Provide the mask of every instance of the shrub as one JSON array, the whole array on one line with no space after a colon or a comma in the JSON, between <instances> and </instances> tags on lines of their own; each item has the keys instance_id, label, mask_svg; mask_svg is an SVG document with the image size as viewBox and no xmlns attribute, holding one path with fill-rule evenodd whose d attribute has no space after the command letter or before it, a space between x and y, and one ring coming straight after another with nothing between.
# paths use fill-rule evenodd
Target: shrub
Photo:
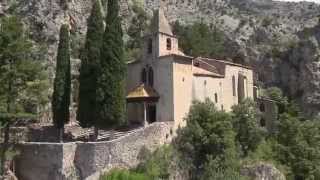
<instances>
[{"instance_id":1,"label":"shrub","mask_svg":"<svg viewBox=\"0 0 320 180\"><path fill-rule=\"evenodd\" d=\"M99 178L101 179L99 180L150 180L146 175L138 173L133 172L128 170L118 169L113 169L108 173Z\"/></svg>"},{"instance_id":2,"label":"shrub","mask_svg":"<svg viewBox=\"0 0 320 180\"><path fill-rule=\"evenodd\" d=\"M258 119L259 119L259 115L255 102L249 99L245 100L239 104L232 107L233 121L234 127L236 134L236 139L240 146L244 157L247 156L249 152L251 152L255 151L263 139L265 135L266 132L264 130L260 125Z\"/></svg>"},{"instance_id":3,"label":"shrub","mask_svg":"<svg viewBox=\"0 0 320 180\"><path fill-rule=\"evenodd\" d=\"M146 149L143 153L143 156L139 158L142 159L142 163L137 167L136 172L145 174L147 176L152 179L163 179L161 180L169 179L170 174L169 169L169 167L171 167L173 160L173 148L170 146L164 145L156 150L156 151L152 153Z\"/></svg>"},{"instance_id":4,"label":"shrub","mask_svg":"<svg viewBox=\"0 0 320 180\"><path fill-rule=\"evenodd\" d=\"M218 111L210 100L208 99L204 102L195 101L192 106L190 111L186 119L187 125L185 128L178 131L178 135L174 142L174 146L178 151L181 158L181 165L190 172L192 179L204 178L207 167L212 171L221 169L225 170L230 168L233 169L237 169L239 161L235 143L235 134L232 128L231 117L228 113L222 111ZM210 165L210 167L206 166Z\"/></svg>"}]
</instances>

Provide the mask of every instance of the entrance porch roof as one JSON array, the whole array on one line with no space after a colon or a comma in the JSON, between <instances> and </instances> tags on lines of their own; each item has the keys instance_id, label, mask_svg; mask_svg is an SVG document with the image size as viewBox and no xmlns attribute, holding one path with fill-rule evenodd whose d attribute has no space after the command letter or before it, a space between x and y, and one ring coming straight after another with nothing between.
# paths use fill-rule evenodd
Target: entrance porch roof
<instances>
[{"instance_id":1,"label":"entrance porch roof","mask_svg":"<svg viewBox=\"0 0 320 180\"><path fill-rule=\"evenodd\" d=\"M140 85L131 91L130 91L126 97L127 102L157 102L160 97L157 91L150 86L144 84L140 84Z\"/></svg>"}]
</instances>

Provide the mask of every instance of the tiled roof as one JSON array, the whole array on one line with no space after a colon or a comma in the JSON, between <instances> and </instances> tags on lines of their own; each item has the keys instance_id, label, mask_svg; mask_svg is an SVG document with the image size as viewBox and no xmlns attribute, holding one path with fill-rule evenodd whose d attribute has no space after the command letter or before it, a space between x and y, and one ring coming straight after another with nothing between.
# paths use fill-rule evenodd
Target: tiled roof
<instances>
[{"instance_id":1,"label":"tiled roof","mask_svg":"<svg viewBox=\"0 0 320 180\"><path fill-rule=\"evenodd\" d=\"M223 78L224 76L218 73L211 71L209 71L205 69L197 67L193 67L193 74L196 76L207 76L214 77Z\"/></svg>"},{"instance_id":2,"label":"tiled roof","mask_svg":"<svg viewBox=\"0 0 320 180\"><path fill-rule=\"evenodd\" d=\"M235 63L230 61L224 60L213 59L207 58L199 57L195 59L200 59L210 64L211 64L215 62L226 64L228 65L242 67L247 69L251 69L253 68L242 64Z\"/></svg>"}]
</instances>

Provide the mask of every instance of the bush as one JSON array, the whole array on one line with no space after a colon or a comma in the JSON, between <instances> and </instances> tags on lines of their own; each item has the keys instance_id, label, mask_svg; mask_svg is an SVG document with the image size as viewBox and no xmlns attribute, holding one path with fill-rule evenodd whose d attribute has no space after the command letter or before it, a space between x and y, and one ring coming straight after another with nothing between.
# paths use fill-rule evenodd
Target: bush
<instances>
[{"instance_id":1,"label":"bush","mask_svg":"<svg viewBox=\"0 0 320 180\"><path fill-rule=\"evenodd\" d=\"M234 127L236 134L236 139L237 141L240 145L242 152L243 156L245 157L247 156L249 152L251 152L255 151L261 142L263 140L266 133L264 129L260 126L259 121L259 114L255 102L249 99L245 100L239 104L232 107L233 121Z\"/></svg>"},{"instance_id":2,"label":"bush","mask_svg":"<svg viewBox=\"0 0 320 180\"><path fill-rule=\"evenodd\" d=\"M174 142L174 146L178 151L181 158L181 165L190 172L192 179L196 179L205 178L206 170L215 171L222 169L224 170L229 169L237 169L238 167L239 161L235 143L235 134L232 127L231 116L227 113L222 111L218 111L210 100L208 99L204 102L195 101L186 119L187 125L185 128L178 131L178 135Z\"/></svg>"},{"instance_id":3,"label":"bush","mask_svg":"<svg viewBox=\"0 0 320 180\"><path fill-rule=\"evenodd\" d=\"M99 180L151 180L148 177L143 174L137 173L127 170L117 169L113 169L108 173L99 178L101 179Z\"/></svg>"},{"instance_id":4,"label":"bush","mask_svg":"<svg viewBox=\"0 0 320 180\"><path fill-rule=\"evenodd\" d=\"M164 145L156 150L154 153L152 153L146 149L141 157L140 155L140 159L142 159L142 163L140 163L136 170L136 172L145 174L147 176L152 179L163 179L161 180L169 179L170 174L169 172L169 168L171 167L173 160L173 150L171 146Z\"/></svg>"}]
</instances>

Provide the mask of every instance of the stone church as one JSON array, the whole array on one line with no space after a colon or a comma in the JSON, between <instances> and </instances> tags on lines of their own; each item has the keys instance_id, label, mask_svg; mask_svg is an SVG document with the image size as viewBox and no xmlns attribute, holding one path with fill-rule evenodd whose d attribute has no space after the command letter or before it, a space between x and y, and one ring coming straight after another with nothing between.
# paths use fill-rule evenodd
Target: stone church
<instances>
[{"instance_id":1,"label":"stone church","mask_svg":"<svg viewBox=\"0 0 320 180\"><path fill-rule=\"evenodd\" d=\"M177 37L174 35L162 9L160 8L154 12L154 16L151 25L151 32L144 37L144 43L142 57L140 60L128 63L127 96L128 119L130 123L146 125L155 122L174 121L174 129L185 126L186 123L184 119L188 113L193 100L203 101L208 98L215 103L217 108L226 111L230 111L232 106L245 98L254 98L255 94L253 82L253 71L250 67L228 61L189 56L180 51Z\"/></svg>"}]
</instances>

